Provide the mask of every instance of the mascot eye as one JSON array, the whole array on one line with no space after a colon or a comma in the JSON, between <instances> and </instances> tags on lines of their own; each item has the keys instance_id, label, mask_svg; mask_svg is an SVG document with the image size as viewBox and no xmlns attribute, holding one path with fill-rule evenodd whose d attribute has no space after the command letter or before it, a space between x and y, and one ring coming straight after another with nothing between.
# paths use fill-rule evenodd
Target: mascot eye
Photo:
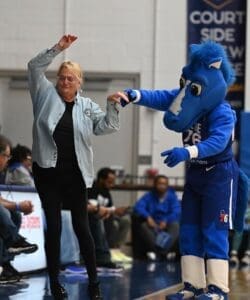
<instances>
[{"instance_id":1,"label":"mascot eye","mask_svg":"<svg viewBox=\"0 0 250 300\"><path fill-rule=\"evenodd\" d=\"M179 82L180 86L180 89L184 88L185 86L186 81L185 80L183 77L181 77Z\"/></svg>"},{"instance_id":2,"label":"mascot eye","mask_svg":"<svg viewBox=\"0 0 250 300\"><path fill-rule=\"evenodd\" d=\"M194 83L192 83L191 86L191 91L192 95L197 96L199 96L201 93L202 88L200 84Z\"/></svg>"}]
</instances>

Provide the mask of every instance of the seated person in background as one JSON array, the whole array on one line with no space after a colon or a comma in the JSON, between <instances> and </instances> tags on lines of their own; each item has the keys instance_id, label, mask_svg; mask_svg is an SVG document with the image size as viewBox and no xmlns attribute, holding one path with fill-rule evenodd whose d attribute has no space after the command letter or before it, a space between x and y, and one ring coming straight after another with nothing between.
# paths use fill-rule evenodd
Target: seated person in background
<instances>
[{"instance_id":1,"label":"seated person in background","mask_svg":"<svg viewBox=\"0 0 250 300\"><path fill-rule=\"evenodd\" d=\"M30 214L33 210L33 206L31 201L22 201L17 203L3 199L0 194L0 284L3 284L20 280L20 274L10 263L14 256L21 253L32 253L38 249L37 245L28 243L22 236L18 234L21 224L21 211L25 214ZM10 143L8 139L0 134L0 171L5 168L10 158Z\"/></svg>"},{"instance_id":2,"label":"seated person in background","mask_svg":"<svg viewBox=\"0 0 250 300\"><path fill-rule=\"evenodd\" d=\"M130 221L125 215L128 208L126 207L120 207L116 208L113 203L111 193L110 195L110 190L113 186L115 181L115 172L109 168L104 168L99 170L96 181L93 186L88 192L88 199L89 203L88 208L90 224L90 228L95 242L97 262L98 265L109 265L111 261L110 245L108 243L108 236L112 234L113 235L112 240L113 245L118 246L125 242L128 231L130 228ZM117 250L117 254L119 254L121 261L128 261L132 260L120 251ZM109 229L114 224L112 233L106 231L107 227ZM110 222L105 225L106 221Z\"/></svg>"},{"instance_id":3,"label":"seated person in background","mask_svg":"<svg viewBox=\"0 0 250 300\"><path fill-rule=\"evenodd\" d=\"M14 148L12 150L12 156L9 162L6 174L5 181L6 184L17 185L25 185L34 187L34 182L31 170L32 166L32 161L31 150L25 146L19 145L19 144Z\"/></svg>"},{"instance_id":4,"label":"seated person in background","mask_svg":"<svg viewBox=\"0 0 250 300\"><path fill-rule=\"evenodd\" d=\"M21 212L22 212L26 215L32 213L33 207L31 201L25 200L18 203L18 204L12 201L5 200L0 195L0 267L0 284L19 281L21 277L20 273L11 265L10 261L14 259L14 256L22 253L29 254L35 252L38 248L36 244L32 244L27 242L23 236L18 233L20 228L22 219Z\"/></svg>"},{"instance_id":5,"label":"seated person in background","mask_svg":"<svg viewBox=\"0 0 250 300\"><path fill-rule=\"evenodd\" d=\"M135 203L133 216L132 217L132 232L134 257L139 258L145 258L147 257L152 260L164 257L170 259L175 257L175 253L172 252L179 235L180 203L174 190L168 186L168 178L162 174L155 177L153 189L145 194ZM169 241L168 249L163 249L157 246L156 239L157 234L162 231L168 232L170 238Z\"/></svg>"},{"instance_id":6,"label":"seated person in background","mask_svg":"<svg viewBox=\"0 0 250 300\"><path fill-rule=\"evenodd\" d=\"M234 267L238 267L240 263L241 267L249 267L250 265L250 204L249 202L248 207L246 213L245 223L244 230L243 232L234 231L233 233L232 240L232 244L230 254L230 261L229 259L230 266ZM240 262L239 259L239 251L242 245L244 234L246 237L246 242L244 251L243 256L242 255Z\"/></svg>"},{"instance_id":7,"label":"seated person in background","mask_svg":"<svg viewBox=\"0 0 250 300\"><path fill-rule=\"evenodd\" d=\"M109 217L104 219L104 223L106 235L109 247L111 248L111 253L112 259L113 261L122 262L128 262L128 263L132 262L132 258L126 255L121 251L121 247L125 244L127 239L128 233L131 227L131 218L129 214L128 215L129 208L127 207L117 207L114 211Z\"/></svg>"},{"instance_id":8,"label":"seated person in background","mask_svg":"<svg viewBox=\"0 0 250 300\"><path fill-rule=\"evenodd\" d=\"M4 170L0 172L0 184L5 184L5 174L6 174L5 170Z\"/></svg>"}]
</instances>

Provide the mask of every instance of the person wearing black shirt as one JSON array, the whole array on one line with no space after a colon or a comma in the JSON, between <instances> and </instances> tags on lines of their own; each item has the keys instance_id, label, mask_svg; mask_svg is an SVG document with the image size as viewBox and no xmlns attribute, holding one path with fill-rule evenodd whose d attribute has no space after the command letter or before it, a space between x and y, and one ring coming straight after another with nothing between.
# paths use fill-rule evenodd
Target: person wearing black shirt
<instances>
[{"instance_id":1,"label":"person wearing black shirt","mask_svg":"<svg viewBox=\"0 0 250 300\"><path fill-rule=\"evenodd\" d=\"M90 227L95 243L96 247L96 251L97 265L101 267L105 267L111 269L119 269L119 265L117 265L112 261L109 242L108 235L111 235L107 231L107 223L110 227L115 218L119 216L125 215L128 207L116 207L114 206L110 190L113 186L115 181L115 174L113 170L109 168L101 168L98 172L96 181L93 186L88 192L88 207ZM130 222L126 222L125 233L126 235L130 226ZM114 240L117 240L116 236L113 231Z\"/></svg>"}]
</instances>

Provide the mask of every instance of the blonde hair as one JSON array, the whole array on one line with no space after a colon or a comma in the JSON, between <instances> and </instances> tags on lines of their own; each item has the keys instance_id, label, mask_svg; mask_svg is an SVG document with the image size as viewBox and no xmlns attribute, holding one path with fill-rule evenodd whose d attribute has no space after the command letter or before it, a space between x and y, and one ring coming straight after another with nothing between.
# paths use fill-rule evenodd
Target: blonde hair
<instances>
[{"instance_id":1,"label":"blonde hair","mask_svg":"<svg viewBox=\"0 0 250 300\"><path fill-rule=\"evenodd\" d=\"M75 62L69 61L64 61L60 66L57 72L57 76L59 76L62 70L63 69L65 68L70 70L79 80L82 85L83 81L83 72L79 64Z\"/></svg>"}]
</instances>

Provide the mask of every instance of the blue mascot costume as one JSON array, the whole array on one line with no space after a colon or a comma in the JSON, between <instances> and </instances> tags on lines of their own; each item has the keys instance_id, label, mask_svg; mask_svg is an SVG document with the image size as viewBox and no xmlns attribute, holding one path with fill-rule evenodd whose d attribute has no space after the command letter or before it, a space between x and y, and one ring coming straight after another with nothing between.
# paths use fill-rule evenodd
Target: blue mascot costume
<instances>
[{"instance_id":1,"label":"blue mascot costume","mask_svg":"<svg viewBox=\"0 0 250 300\"><path fill-rule=\"evenodd\" d=\"M182 202L182 212L180 242L182 277L184 288L180 291L165 298L170 300L193 299L206 300L210 299L221 300L228 299L228 254L229 250L228 235L228 230L233 228L236 206L239 206L238 220L243 217L247 199L241 199L242 203L238 203L237 196L239 177L239 168L233 157L232 147L234 128L236 121L235 113L225 99L228 87L234 82L234 73L223 47L215 42L210 41L190 46L190 55L189 64L183 68L179 88L171 90L126 90L125 93L130 102L166 112L164 116L164 124L168 129L182 133L183 147L178 147L165 151L161 155L165 158L164 163L169 167L173 167L183 161L188 161L188 167ZM121 98L121 104L125 107L126 102Z\"/></svg>"}]
</instances>

